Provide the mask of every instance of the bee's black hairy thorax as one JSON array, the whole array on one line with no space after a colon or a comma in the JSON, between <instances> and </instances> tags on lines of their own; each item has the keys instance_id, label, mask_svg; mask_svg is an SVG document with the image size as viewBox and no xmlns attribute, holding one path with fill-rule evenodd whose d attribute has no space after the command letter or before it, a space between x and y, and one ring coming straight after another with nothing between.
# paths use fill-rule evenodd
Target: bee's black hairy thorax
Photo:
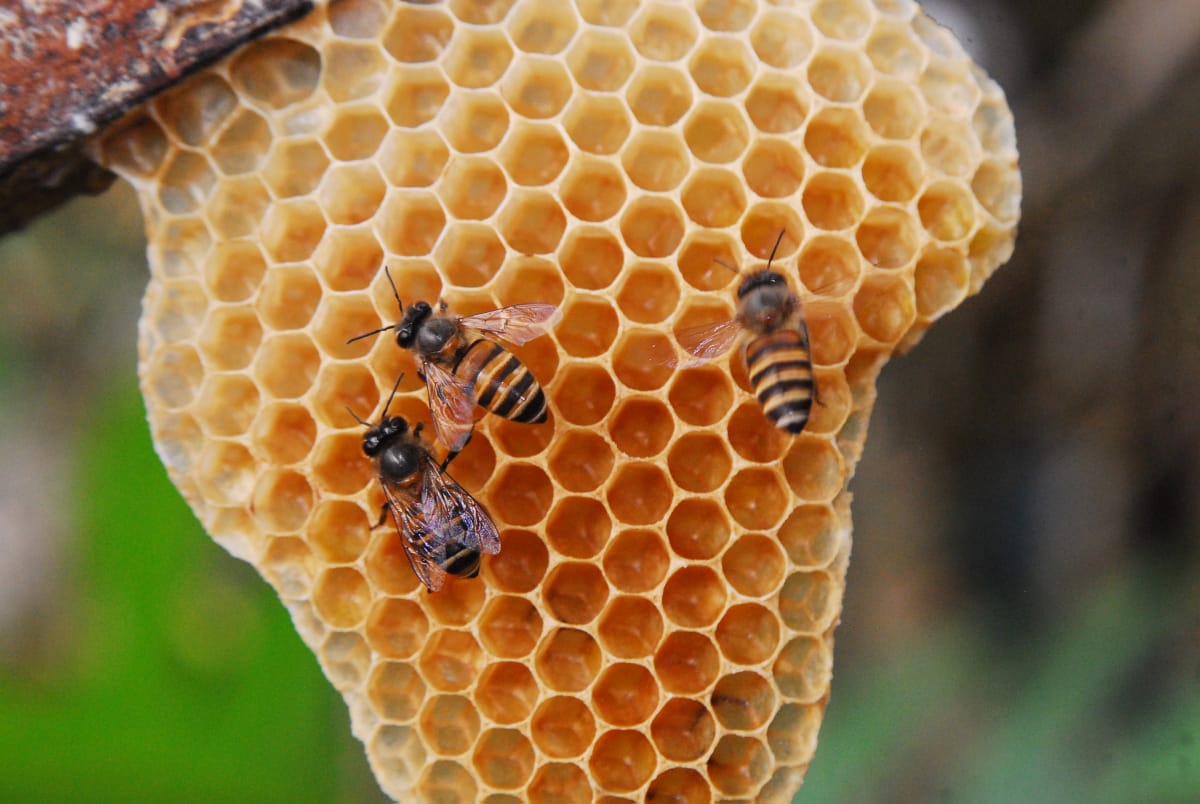
<instances>
[{"instance_id":1,"label":"bee's black hairy thorax","mask_svg":"<svg viewBox=\"0 0 1200 804\"><path fill-rule=\"evenodd\" d=\"M418 355L425 357L440 355L447 345L455 336L458 331L457 319L445 316L434 316L431 306L424 302L419 302L411 307L397 328L397 342L400 347L414 351Z\"/></svg>"},{"instance_id":2,"label":"bee's black hairy thorax","mask_svg":"<svg viewBox=\"0 0 1200 804\"><path fill-rule=\"evenodd\" d=\"M421 471L421 461L424 450L416 443L408 439L399 439L388 443L380 453L378 457L379 476L398 483Z\"/></svg>"},{"instance_id":3,"label":"bee's black hairy thorax","mask_svg":"<svg viewBox=\"0 0 1200 804\"><path fill-rule=\"evenodd\" d=\"M763 334L791 326L800 301L792 291L783 275L770 271L762 271L748 277L739 289L738 313L743 323L752 333Z\"/></svg>"}]
</instances>

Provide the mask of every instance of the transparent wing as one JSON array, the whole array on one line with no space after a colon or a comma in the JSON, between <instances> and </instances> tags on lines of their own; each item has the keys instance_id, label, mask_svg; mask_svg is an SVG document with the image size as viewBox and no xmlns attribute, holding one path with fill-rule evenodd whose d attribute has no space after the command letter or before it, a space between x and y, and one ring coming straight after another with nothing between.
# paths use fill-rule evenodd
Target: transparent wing
<instances>
[{"instance_id":1,"label":"transparent wing","mask_svg":"<svg viewBox=\"0 0 1200 804\"><path fill-rule=\"evenodd\" d=\"M810 370L812 359L812 344L810 338L806 320L802 311L798 327L803 339L803 345L808 355L810 362ZM814 403L823 407L825 406L820 397L819 386L814 372L812 376L813 381L812 392Z\"/></svg>"},{"instance_id":2,"label":"transparent wing","mask_svg":"<svg viewBox=\"0 0 1200 804\"><path fill-rule=\"evenodd\" d=\"M475 403L469 384L435 363L425 362L422 367L426 378L427 393L433 427L439 441L451 452L463 449L471 434L474 423L473 414Z\"/></svg>"},{"instance_id":3,"label":"transparent wing","mask_svg":"<svg viewBox=\"0 0 1200 804\"><path fill-rule=\"evenodd\" d=\"M440 534L449 533L461 526L466 544L484 553L495 554L500 550L499 532L487 511L466 491L448 475L443 472L428 459L422 489L421 509L431 530Z\"/></svg>"},{"instance_id":4,"label":"transparent wing","mask_svg":"<svg viewBox=\"0 0 1200 804\"><path fill-rule=\"evenodd\" d=\"M420 509L420 503L405 490L381 480L382 485L398 531L402 546L414 573L430 592L438 591L444 584L447 574L435 556L431 545L433 538L425 518Z\"/></svg>"},{"instance_id":5,"label":"transparent wing","mask_svg":"<svg viewBox=\"0 0 1200 804\"><path fill-rule=\"evenodd\" d=\"M649 357L651 362L672 367L688 368L700 365L726 352L731 348L742 329L740 322L736 318L698 326L679 331L675 336L682 350L681 354L668 342L662 342L651 347Z\"/></svg>"},{"instance_id":6,"label":"transparent wing","mask_svg":"<svg viewBox=\"0 0 1200 804\"><path fill-rule=\"evenodd\" d=\"M558 309L555 305L540 303L530 303L508 306L459 319L460 325L515 345L522 345L548 332L558 321Z\"/></svg>"}]
</instances>

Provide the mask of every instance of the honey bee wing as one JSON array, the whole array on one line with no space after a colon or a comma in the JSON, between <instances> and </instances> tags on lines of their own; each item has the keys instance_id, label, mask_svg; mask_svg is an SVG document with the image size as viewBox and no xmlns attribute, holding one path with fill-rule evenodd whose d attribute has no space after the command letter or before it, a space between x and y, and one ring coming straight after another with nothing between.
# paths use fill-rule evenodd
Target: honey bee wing
<instances>
[{"instance_id":1,"label":"honey bee wing","mask_svg":"<svg viewBox=\"0 0 1200 804\"><path fill-rule=\"evenodd\" d=\"M806 319L802 315L799 322L799 332L801 333L803 346L808 355L811 367L812 355L812 343L810 337ZM812 393L813 402L818 405L825 407L820 397L819 387L814 374L813 378Z\"/></svg>"},{"instance_id":2,"label":"honey bee wing","mask_svg":"<svg viewBox=\"0 0 1200 804\"><path fill-rule=\"evenodd\" d=\"M528 303L504 307L470 316L460 319L460 325L478 332L518 346L547 333L559 320L558 309L555 305L542 303Z\"/></svg>"},{"instance_id":3,"label":"honey bee wing","mask_svg":"<svg viewBox=\"0 0 1200 804\"><path fill-rule=\"evenodd\" d=\"M441 528L454 528L456 519L460 521L469 546L476 547L481 553L494 554L499 553L500 545L498 531L490 516L480 503L452 478L443 472L430 460L427 465L422 491L422 509L429 524Z\"/></svg>"},{"instance_id":4,"label":"honey bee wing","mask_svg":"<svg viewBox=\"0 0 1200 804\"><path fill-rule=\"evenodd\" d=\"M474 424L473 414L475 402L470 384L435 363L425 362L422 368L426 378L428 403L430 407L432 424L438 439L450 451L462 450L471 434Z\"/></svg>"},{"instance_id":5,"label":"honey bee wing","mask_svg":"<svg viewBox=\"0 0 1200 804\"><path fill-rule=\"evenodd\" d=\"M422 510L422 503L408 492L392 483L381 480L405 555L414 573L430 592L438 591L444 584L447 574L430 550L431 537L429 524Z\"/></svg>"},{"instance_id":6,"label":"honey bee wing","mask_svg":"<svg viewBox=\"0 0 1200 804\"><path fill-rule=\"evenodd\" d=\"M651 349L650 360L655 363L675 367L689 368L700 365L726 352L731 348L742 328L739 320L735 318L684 329L676 333L676 338L684 353L679 355L669 343L663 343Z\"/></svg>"}]
</instances>

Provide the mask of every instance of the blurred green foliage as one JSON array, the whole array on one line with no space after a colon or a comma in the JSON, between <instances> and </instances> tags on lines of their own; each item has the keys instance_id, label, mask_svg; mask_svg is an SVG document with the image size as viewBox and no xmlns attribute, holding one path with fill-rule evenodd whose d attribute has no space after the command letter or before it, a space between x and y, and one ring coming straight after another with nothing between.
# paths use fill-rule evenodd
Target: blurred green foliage
<instances>
[{"instance_id":1,"label":"blurred green foliage","mask_svg":"<svg viewBox=\"0 0 1200 804\"><path fill-rule=\"evenodd\" d=\"M858 666L837 665L832 697L817 754L797 802L877 802L930 799L929 789L906 790L906 785L941 779L935 800L955 802L1184 802L1200 800L1200 666L1196 643L1197 612L1186 604L1190 595L1169 573L1134 568L1104 581L1053 628L1012 633L1007 641L980 629L987 613L974 609L930 627L921 641Z\"/></svg>"},{"instance_id":2,"label":"blurred green foliage","mask_svg":"<svg viewBox=\"0 0 1200 804\"><path fill-rule=\"evenodd\" d=\"M62 604L66 636L61 654L30 665L0 667L0 801L364 801L378 796L358 743L349 736L348 716L341 699L323 677L311 652L302 644L276 594L247 566L232 560L213 544L172 485L152 449L142 404L131 376L96 404L80 445L78 467L63 483L59 499L74 512L79 542Z\"/></svg>"}]
</instances>

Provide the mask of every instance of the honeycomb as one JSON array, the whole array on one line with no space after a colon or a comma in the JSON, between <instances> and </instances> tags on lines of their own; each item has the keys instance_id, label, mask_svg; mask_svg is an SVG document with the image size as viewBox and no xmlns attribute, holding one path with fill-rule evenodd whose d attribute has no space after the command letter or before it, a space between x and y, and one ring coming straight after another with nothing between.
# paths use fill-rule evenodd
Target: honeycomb
<instances>
[{"instance_id":1,"label":"honeycomb","mask_svg":"<svg viewBox=\"0 0 1200 804\"><path fill-rule=\"evenodd\" d=\"M627 2L531 0L418 4L341 0L237 52L166 94L93 144L96 157L136 187L145 215L151 276L140 326L140 375L154 440L170 475L217 543L255 566L288 606L296 627L344 698L382 789L399 800L586 801L607 796L695 802L726 798L787 801L803 782L830 692L833 629L838 622L851 543L848 483L862 451L880 367L979 287L1011 253L1021 198L1013 121L1001 90L910 0ZM489 509L502 532L502 553L485 558L481 575L428 595L412 574L393 530L371 527L383 498L348 408L375 417L399 372L409 372L391 409L413 422L429 419L413 360L387 337L347 344L346 339L396 319L385 263L407 301L445 299L462 315L533 300L562 306L553 333L514 350L546 387L551 420L537 427L485 417L450 472ZM737 278L715 261L760 267L781 229L787 232L775 263L804 300L820 397L805 433L792 439L766 423L736 357L676 370L650 358L683 329L732 315Z\"/></svg>"}]
</instances>

